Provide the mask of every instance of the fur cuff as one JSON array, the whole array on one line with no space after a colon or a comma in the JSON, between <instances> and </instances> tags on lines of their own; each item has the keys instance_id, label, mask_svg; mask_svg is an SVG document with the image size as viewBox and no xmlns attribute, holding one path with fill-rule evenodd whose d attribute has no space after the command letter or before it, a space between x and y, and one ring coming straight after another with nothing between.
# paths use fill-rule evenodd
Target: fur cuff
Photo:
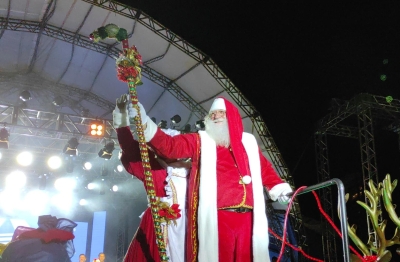
<instances>
[{"instance_id":1,"label":"fur cuff","mask_svg":"<svg viewBox=\"0 0 400 262\"><path fill-rule=\"evenodd\" d=\"M147 126L145 130L144 131L145 138L146 142L150 142L154 136L158 129L158 127L149 117L147 121Z\"/></svg>"},{"instance_id":2,"label":"fur cuff","mask_svg":"<svg viewBox=\"0 0 400 262\"><path fill-rule=\"evenodd\" d=\"M281 183L276 185L270 190L269 191L270 198L274 201L276 201L281 194L286 194L292 192L294 192L293 191L288 183Z\"/></svg>"},{"instance_id":3,"label":"fur cuff","mask_svg":"<svg viewBox=\"0 0 400 262\"><path fill-rule=\"evenodd\" d=\"M114 110L113 113L113 124L114 128L117 128L129 126L130 124L129 118L127 113L121 113Z\"/></svg>"}]
</instances>

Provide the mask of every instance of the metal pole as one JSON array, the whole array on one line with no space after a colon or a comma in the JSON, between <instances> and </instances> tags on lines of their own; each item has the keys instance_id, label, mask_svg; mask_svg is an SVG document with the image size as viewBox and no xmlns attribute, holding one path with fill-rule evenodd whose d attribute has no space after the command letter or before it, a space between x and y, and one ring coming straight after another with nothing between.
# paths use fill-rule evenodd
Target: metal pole
<instances>
[{"instance_id":1,"label":"metal pole","mask_svg":"<svg viewBox=\"0 0 400 262\"><path fill-rule=\"evenodd\" d=\"M343 253L344 261L346 262L350 261L349 245L348 240L348 231L346 222L347 220L347 216L345 196L345 191L344 186L341 180L336 178L329 180L303 189L303 190L299 191L297 195L301 195L313 191L327 187L332 186L330 185L336 184L338 188L338 193L339 205L340 215L341 219L340 219L342 238Z\"/></svg>"}]
</instances>

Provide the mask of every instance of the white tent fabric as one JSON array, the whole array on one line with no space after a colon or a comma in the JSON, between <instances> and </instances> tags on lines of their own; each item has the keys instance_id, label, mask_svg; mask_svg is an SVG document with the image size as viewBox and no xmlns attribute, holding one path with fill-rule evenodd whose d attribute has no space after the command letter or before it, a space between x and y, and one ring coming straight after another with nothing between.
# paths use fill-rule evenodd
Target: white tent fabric
<instances>
[{"instance_id":1,"label":"white tent fabric","mask_svg":"<svg viewBox=\"0 0 400 262\"><path fill-rule=\"evenodd\" d=\"M99 27L112 23L126 29L129 35L129 45L135 45L143 58L142 80L144 84L138 87L138 97L148 112L149 117L155 117L157 121L169 119L177 113L183 119L177 128L182 128L187 124L191 124L194 130L194 123L206 114L214 98L220 95L226 97L239 107L244 122L245 130L255 135L265 155L271 160L281 177L288 178L287 169L263 120L257 111L239 90L209 57L144 13L113 1L97 0L5 0L0 2L0 104L9 105L16 105L21 102L18 97L21 90L29 90L33 98L25 103L24 107L74 115L80 115L81 110L89 110L89 117L112 120L111 114L116 98L127 91L127 84L119 81L116 76L115 59L123 47L114 39L105 39L96 44L89 40L89 34ZM51 103L56 96L62 96L65 102L62 106L56 107Z\"/></svg>"}]
</instances>

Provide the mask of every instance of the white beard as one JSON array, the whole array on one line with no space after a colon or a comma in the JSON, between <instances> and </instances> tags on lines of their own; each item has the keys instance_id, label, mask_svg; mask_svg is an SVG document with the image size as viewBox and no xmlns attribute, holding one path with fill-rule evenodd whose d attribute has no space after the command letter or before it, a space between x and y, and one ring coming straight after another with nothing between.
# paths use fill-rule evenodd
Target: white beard
<instances>
[{"instance_id":1,"label":"white beard","mask_svg":"<svg viewBox=\"0 0 400 262\"><path fill-rule=\"evenodd\" d=\"M210 137L214 140L217 146L222 146L228 148L230 145L230 140L228 123L226 118L224 119L219 119L214 121L207 117L206 118L204 122L205 124L205 130Z\"/></svg>"}]
</instances>

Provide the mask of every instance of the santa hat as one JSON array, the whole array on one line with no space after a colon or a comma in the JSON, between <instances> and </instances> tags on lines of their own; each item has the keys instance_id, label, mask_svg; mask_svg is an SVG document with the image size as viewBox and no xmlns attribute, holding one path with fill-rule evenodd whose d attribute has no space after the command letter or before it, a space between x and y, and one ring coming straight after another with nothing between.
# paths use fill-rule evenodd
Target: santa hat
<instances>
[{"instance_id":1,"label":"santa hat","mask_svg":"<svg viewBox=\"0 0 400 262\"><path fill-rule=\"evenodd\" d=\"M244 130L242 120L239 112L237 108L228 100L222 97L217 97L214 101L210 109L210 113L216 110L225 110L229 129L230 142L234 157L239 169L241 176L250 175L248 158L244 147L242 143L242 135Z\"/></svg>"}]
</instances>

